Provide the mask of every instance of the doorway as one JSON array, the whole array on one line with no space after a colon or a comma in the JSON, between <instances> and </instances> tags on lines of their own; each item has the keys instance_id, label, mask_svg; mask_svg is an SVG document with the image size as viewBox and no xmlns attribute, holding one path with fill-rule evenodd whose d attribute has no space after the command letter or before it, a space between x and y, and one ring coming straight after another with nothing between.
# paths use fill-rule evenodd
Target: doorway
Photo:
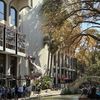
<instances>
[{"instance_id":1,"label":"doorway","mask_svg":"<svg viewBox=\"0 0 100 100\"><path fill-rule=\"evenodd\" d=\"M10 69L11 67L10 74L14 77L16 77L17 73L17 57L11 56L10 59Z\"/></svg>"},{"instance_id":2,"label":"doorway","mask_svg":"<svg viewBox=\"0 0 100 100\"><path fill-rule=\"evenodd\" d=\"M14 56L10 56L10 74L12 77L12 79L10 81L10 87L14 87L16 84L17 72L17 57Z\"/></svg>"}]
</instances>

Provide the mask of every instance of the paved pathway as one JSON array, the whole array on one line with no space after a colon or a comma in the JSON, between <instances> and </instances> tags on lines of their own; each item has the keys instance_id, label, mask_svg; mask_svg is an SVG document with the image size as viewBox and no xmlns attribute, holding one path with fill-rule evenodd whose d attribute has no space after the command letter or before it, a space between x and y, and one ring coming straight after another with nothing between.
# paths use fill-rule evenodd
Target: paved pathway
<instances>
[{"instance_id":1,"label":"paved pathway","mask_svg":"<svg viewBox=\"0 0 100 100\"><path fill-rule=\"evenodd\" d=\"M17 99L20 100L28 100L34 98L36 98L40 96L44 97L53 96L57 96L58 98L58 94L60 98L60 96L61 90L58 90L52 91L49 89L47 90L43 90L39 93L41 94L37 94L32 92L30 96L31 97L21 98ZM68 98L76 98L71 100L78 100L78 97L80 96L75 95L77 96L73 95L63 95L63 97Z\"/></svg>"}]
</instances>

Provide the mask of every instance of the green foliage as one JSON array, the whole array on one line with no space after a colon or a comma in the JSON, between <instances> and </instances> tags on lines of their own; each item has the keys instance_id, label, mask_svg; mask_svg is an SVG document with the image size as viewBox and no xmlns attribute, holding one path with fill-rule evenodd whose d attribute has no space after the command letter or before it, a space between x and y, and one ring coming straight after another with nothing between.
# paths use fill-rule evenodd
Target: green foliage
<instances>
[{"instance_id":1,"label":"green foliage","mask_svg":"<svg viewBox=\"0 0 100 100\"><path fill-rule=\"evenodd\" d=\"M91 53L90 57L91 55L90 62L90 66L88 66L87 71L87 75L98 76L100 76L100 52L98 51L94 51L96 52L91 52Z\"/></svg>"},{"instance_id":2,"label":"green foliage","mask_svg":"<svg viewBox=\"0 0 100 100\"><path fill-rule=\"evenodd\" d=\"M52 80L49 76L43 76L45 77L41 78L41 87L42 89L46 89L50 88Z\"/></svg>"},{"instance_id":3,"label":"green foliage","mask_svg":"<svg viewBox=\"0 0 100 100\"><path fill-rule=\"evenodd\" d=\"M100 39L97 37L100 37L99 33L98 35L96 30L97 29L95 29L91 27L90 29L88 28L85 30L84 31L80 29L80 25L85 19L85 22L87 18L87 23L91 23L92 20L90 21L91 18L94 19L98 16L98 7L97 6L92 8L91 7L90 5L94 4L93 1L83 1L75 2L77 1L70 2L65 1L67 0L43 0L44 2L41 11L44 17L43 26L42 28L45 34L48 34L51 38L52 36L51 40L53 39L54 41L49 45L49 49L52 54L56 52L58 49L64 51L65 49L66 53L72 56L76 56L80 61L81 62L79 68L80 66L79 71L80 69L82 74L83 73L87 70L88 73L88 69L91 70L91 74L93 71L96 72L95 66L97 66L95 62L98 62L93 58L93 56L91 60L91 55L89 52L95 47L98 40L100 41ZM76 51L77 47L79 51L78 54L79 54L77 57ZM91 66L90 69L85 67L87 67L90 66L90 64ZM99 44L98 46L97 44L97 48L100 48ZM92 67L94 66L94 68L92 71ZM68 20L68 18L70 19L71 17L71 20ZM85 10L86 9L90 9L89 10ZM85 9L84 10L80 10L83 9ZM92 66L91 64L91 63L93 64ZM79 13L81 14L78 14ZM83 34L80 34L81 33ZM93 63L94 61L94 64Z\"/></svg>"},{"instance_id":4,"label":"green foliage","mask_svg":"<svg viewBox=\"0 0 100 100\"><path fill-rule=\"evenodd\" d=\"M100 76L100 62L99 60L96 64L92 64L88 69L87 74L89 75Z\"/></svg>"},{"instance_id":5,"label":"green foliage","mask_svg":"<svg viewBox=\"0 0 100 100\"><path fill-rule=\"evenodd\" d=\"M70 29L72 26L72 24L68 21L65 19L67 13L65 12L67 11L62 12L63 10L64 9L65 9L63 5L63 1L61 0L44 0L44 2L41 10L42 14L45 18L45 20L43 22L42 29L44 32L44 34L47 34L51 37L53 38L50 38L54 40L52 42L49 49L51 53L55 53L58 49L58 47L60 46L62 39L63 41L65 37L66 38L65 41L67 38L67 33L70 34L71 29Z\"/></svg>"},{"instance_id":6,"label":"green foliage","mask_svg":"<svg viewBox=\"0 0 100 100\"><path fill-rule=\"evenodd\" d=\"M46 21L45 26L48 26L50 28L58 25L61 18L63 18L61 14L60 16L60 14L62 7L62 0L44 0L44 2L42 6L41 13L42 11L43 16L45 16L47 20L46 19L45 23Z\"/></svg>"},{"instance_id":7,"label":"green foliage","mask_svg":"<svg viewBox=\"0 0 100 100\"><path fill-rule=\"evenodd\" d=\"M44 2L42 6L42 9L40 10L44 11L42 12L46 14L49 13L58 11L60 9L61 1L62 0L44 0Z\"/></svg>"},{"instance_id":8,"label":"green foliage","mask_svg":"<svg viewBox=\"0 0 100 100\"><path fill-rule=\"evenodd\" d=\"M57 41L53 41L51 45L50 44L49 49L52 54L56 52L58 49L58 45Z\"/></svg>"},{"instance_id":9,"label":"green foliage","mask_svg":"<svg viewBox=\"0 0 100 100\"><path fill-rule=\"evenodd\" d=\"M39 86L40 80L34 80L34 84L37 88L38 84Z\"/></svg>"},{"instance_id":10,"label":"green foliage","mask_svg":"<svg viewBox=\"0 0 100 100\"><path fill-rule=\"evenodd\" d=\"M45 76L40 79L38 80L33 81L35 82L33 83L37 86L35 87L38 87L42 89L47 89L51 88L52 77L51 79L49 76Z\"/></svg>"}]
</instances>

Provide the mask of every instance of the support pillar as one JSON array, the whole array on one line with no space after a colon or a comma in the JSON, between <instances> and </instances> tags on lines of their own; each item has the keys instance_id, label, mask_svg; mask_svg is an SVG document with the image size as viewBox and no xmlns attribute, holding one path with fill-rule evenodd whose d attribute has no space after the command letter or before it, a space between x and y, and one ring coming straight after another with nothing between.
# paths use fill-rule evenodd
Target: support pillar
<instances>
[{"instance_id":1,"label":"support pillar","mask_svg":"<svg viewBox=\"0 0 100 100\"><path fill-rule=\"evenodd\" d=\"M57 62L58 64L57 59L58 61L57 57L58 59L57 54L56 52L56 67L55 65L56 69L56 86L58 83L58 65Z\"/></svg>"},{"instance_id":2,"label":"support pillar","mask_svg":"<svg viewBox=\"0 0 100 100\"><path fill-rule=\"evenodd\" d=\"M11 75L10 74L10 62L9 64L10 58L8 54L6 54L6 70L5 75L6 79L5 83L7 84L5 84L8 88L9 86L9 79L8 81L7 76Z\"/></svg>"}]
</instances>

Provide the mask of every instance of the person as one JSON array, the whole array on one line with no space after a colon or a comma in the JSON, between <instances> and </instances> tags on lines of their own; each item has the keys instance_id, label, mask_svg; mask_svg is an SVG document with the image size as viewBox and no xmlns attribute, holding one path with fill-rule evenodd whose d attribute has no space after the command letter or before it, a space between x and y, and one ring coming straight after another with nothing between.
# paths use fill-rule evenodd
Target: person
<instances>
[{"instance_id":1,"label":"person","mask_svg":"<svg viewBox=\"0 0 100 100\"><path fill-rule=\"evenodd\" d=\"M94 86L91 88L91 92L88 96L88 98L95 100L96 98L96 100L100 100L100 96L96 93L97 91L95 86Z\"/></svg>"},{"instance_id":2,"label":"person","mask_svg":"<svg viewBox=\"0 0 100 100\"><path fill-rule=\"evenodd\" d=\"M18 86L16 84L15 89L15 97L18 98Z\"/></svg>"},{"instance_id":3,"label":"person","mask_svg":"<svg viewBox=\"0 0 100 100\"><path fill-rule=\"evenodd\" d=\"M5 87L3 85L2 89L2 93L1 97L4 99L5 99L5 95L6 97L5 92Z\"/></svg>"},{"instance_id":4,"label":"person","mask_svg":"<svg viewBox=\"0 0 100 100\"><path fill-rule=\"evenodd\" d=\"M8 89L7 98L10 99L12 98L11 92L11 88Z\"/></svg>"},{"instance_id":5,"label":"person","mask_svg":"<svg viewBox=\"0 0 100 100\"><path fill-rule=\"evenodd\" d=\"M97 87L96 89L96 93L99 97L100 95L100 87Z\"/></svg>"},{"instance_id":6,"label":"person","mask_svg":"<svg viewBox=\"0 0 100 100\"><path fill-rule=\"evenodd\" d=\"M2 92L2 87L0 85L0 98L1 100Z\"/></svg>"},{"instance_id":7,"label":"person","mask_svg":"<svg viewBox=\"0 0 100 100\"><path fill-rule=\"evenodd\" d=\"M27 93L26 89L26 85L24 85L23 88L23 95L25 98L26 95L26 91Z\"/></svg>"},{"instance_id":8,"label":"person","mask_svg":"<svg viewBox=\"0 0 100 100\"><path fill-rule=\"evenodd\" d=\"M15 88L13 87L11 89L11 93L13 99L15 96Z\"/></svg>"},{"instance_id":9,"label":"person","mask_svg":"<svg viewBox=\"0 0 100 100\"><path fill-rule=\"evenodd\" d=\"M79 100L88 100L88 99L87 95L88 91L86 87L84 87L83 89L82 87L82 92L79 98Z\"/></svg>"},{"instance_id":10,"label":"person","mask_svg":"<svg viewBox=\"0 0 100 100\"><path fill-rule=\"evenodd\" d=\"M40 88L38 86L37 91L39 95L40 93Z\"/></svg>"},{"instance_id":11,"label":"person","mask_svg":"<svg viewBox=\"0 0 100 100\"><path fill-rule=\"evenodd\" d=\"M96 98L99 99L100 99L100 87L97 87L96 90Z\"/></svg>"},{"instance_id":12,"label":"person","mask_svg":"<svg viewBox=\"0 0 100 100\"><path fill-rule=\"evenodd\" d=\"M23 95L23 86L22 85L18 87L18 97L20 97L20 99Z\"/></svg>"},{"instance_id":13,"label":"person","mask_svg":"<svg viewBox=\"0 0 100 100\"><path fill-rule=\"evenodd\" d=\"M30 95L32 90L32 86L31 85L27 87L27 93L29 97Z\"/></svg>"}]
</instances>

